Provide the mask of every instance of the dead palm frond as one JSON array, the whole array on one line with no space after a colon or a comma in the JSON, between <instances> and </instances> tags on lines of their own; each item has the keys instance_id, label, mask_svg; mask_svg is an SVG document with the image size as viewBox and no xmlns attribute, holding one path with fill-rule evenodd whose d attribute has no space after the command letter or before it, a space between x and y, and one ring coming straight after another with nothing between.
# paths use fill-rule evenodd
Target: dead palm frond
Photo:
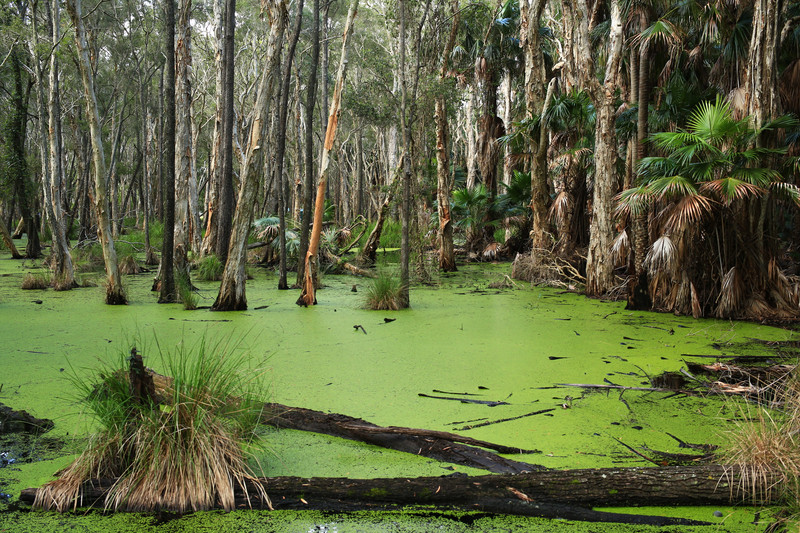
<instances>
[{"instance_id":1,"label":"dead palm frond","mask_svg":"<svg viewBox=\"0 0 800 533\"><path fill-rule=\"evenodd\" d=\"M691 304L692 312L692 316L697 319L702 317L702 309L694 284L690 283Z\"/></svg>"},{"instance_id":2,"label":"dead palm frond","mask_svg":"<svg viewBox=\"0 0 800 533\"><path fill-rule=\"evenodd\" d=\"M668 231L677 232L685 229L691 225L700 222L704 215L710 212L712 207L712 202L702 195L696 194L685 196L670 206L665 227Z\"/></svg>"},{"instance_id":3,"label":"dead palm frond","mask_svg":"<svg viewBox=\"0 0 800 533\"><path fill-rule=\"evenodd\" d=\"M719 293L719 299L716 313L718 317L723 318L731 317L740 307L744 300L746 293L746 287L743 279L736 267L732 267L727 271L723 277Z\"/></svg>"},{"instance_id":4,"label":"dead palm frond","mask_svg":"<svg viewBox=\"0 0 800 533\"><path fill-rule=\"evenodd\" d=\"M796 59L786 67L781 75L779 82L780 95L784 110L800 116L800 59Z\"/></svg>"},{"instance_id":5,"label":"dead palm frond","mask_svg":"<svg viewBox=\"0 0 800 533\"><path fill-rule=\"evenodd\" d=\"M630 248L628 233L626 230L622 230L613 241L611 252L611 259L614 265L619 266L625 264Z\"/></svg>"},{"instance_id":6,"label":"dead palm frond","mask_svg":"<svg viewBox=\"0 0 800 533\"><path fill-rule=\"evenodd\" d=\"M669 236L663 235L653 243L645 258L645 264L647 269L652 273L659 272L672 272L674 263L676 256L676 249L674 244Z\"/></svg>"},{"instance_id":7,"label":"dead palm frond","mask_svg":"<svg viewBox=\"0 0 800 533\"><path fill-rule=\"evenodd\" d=\"M566 214L570 209L572 205L572 198L566 190L561 190L553 201L553 203L550 209L550 220L558 223L562 225L566 217Z\"/></svg>"}]
</instances>

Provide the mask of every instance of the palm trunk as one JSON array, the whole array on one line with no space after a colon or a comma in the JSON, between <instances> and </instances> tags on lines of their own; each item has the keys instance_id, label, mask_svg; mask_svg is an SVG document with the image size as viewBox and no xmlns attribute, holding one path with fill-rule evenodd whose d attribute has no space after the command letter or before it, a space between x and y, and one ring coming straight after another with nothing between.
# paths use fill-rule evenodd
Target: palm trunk
<instances>
[{"instance_id":1,"label":"palm trunk","mask_svg":"<svg viewBox=\"0 0 800 533\"><path fill-rule=\"evenodd\" d=\"M127 304L125 292L123 288L117 262L117 258L111 233L111 228L106 187L106 169L99 115L91 66L82 15L81 0L67 0L67 8L75 29L75 38L89 124L92 147L94 170L95 194L94 203L98 221L98 236L102 247L107 278L106 296L105 300L108 305Z\"/></svg>"},{"instance_id":2,"label":"palm trunk","mask_svg":"<svg viewBox=\"0 0 800 533\"><path fill-rule=\"evenodd\" d=\"M280 72L279 62L288 16L286 0L278 0L269 4L270 31L266 58L257 93L254 114L241 172L242 181L234 216L226 262L218 295L211 309L217 311L246 310L247 306L245 290L246 280L247 239L252 219L255 200L258 189L258 169L256 163L259 152L263 149L262 140L268 127L269 107L277 86Z\"/></svg>"},{"instance_id":3,"label":"palm trunk","mask_svg":"<svg viewBox=\"0 0 800 533\"><path fill-rule=\"evenodd\" d=\"M325 193L330 162L330 154L334 144L340 109L342 93L347 63L347 43L348 37L352 32L352 26L357 10L359 0L353 0L349 9L342 40L341 54L328 121L320 166L319 178L315 206L313 226L305 259L302 293L296 304L307 306L316 304L314 275L317 273L312 269L312 264L316 263L322 227Z\"/></svg>"}]
</instances>

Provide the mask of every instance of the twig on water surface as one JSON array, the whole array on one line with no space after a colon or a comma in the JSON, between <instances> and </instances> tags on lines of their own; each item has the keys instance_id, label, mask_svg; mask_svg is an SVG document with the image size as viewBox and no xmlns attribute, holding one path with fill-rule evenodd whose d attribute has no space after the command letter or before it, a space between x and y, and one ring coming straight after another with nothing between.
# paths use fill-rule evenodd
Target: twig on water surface
<instances>
[{"instance_id":1,"label":"twig on water surface","mask_svg":"<svg viewBox=\"0 0 800 533\"><path fill-rule=\"evenodd\" d=\"M663 465L652 459L639 452L630 446L626 444L616 437L611 437L615 440L620 444L632 452L646 460L658 466L663 466Z\"/></svg>"},{"instance_id":2,"label":"twig on water surface","mask_svg":"<svg viewBox=\"0 0 800 533\"><path fill-rule=\"evenodd\" d=\"M456 429L459 431L463 431L477 428L499 423L516 420L527 417L545 413L550 412L555 410L554 408L545 409L533 412L518 416L507 418L489 421L473 425L467 425Z\"/></svg>"}]
</instances>

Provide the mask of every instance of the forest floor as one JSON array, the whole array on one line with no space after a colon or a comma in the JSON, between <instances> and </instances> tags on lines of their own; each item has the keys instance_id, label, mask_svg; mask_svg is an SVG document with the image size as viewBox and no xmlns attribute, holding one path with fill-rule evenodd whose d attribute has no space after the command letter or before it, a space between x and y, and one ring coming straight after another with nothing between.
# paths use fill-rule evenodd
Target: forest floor
<instances>
[{"instance_id":1,"label":"forest floor","mask_svg":"<svg viewBox=\"0 0 800 533\"><path fill-rule=\"evenodd\" d=\"M293 511L249 511L197 513L182 517L124 514L30 512L15 500L23 488L40 486L75 456L92 429L68 378L120 360L136 344L148 365L160 372L156 343L165 351L182 342L190 346L203 337L247 352L254 370L261 370L270 401L362 418L377 424L456 432L483 440L540 452L512 458L550 468L587 468L649 465L626 447L684 453L672 435L686 442L723 445L726 433L747 414L747 405L738 400L651 392L588 391L556 384L569 383L649 387L653 375L678 370L698 355L725 357L771 353L755 339L775 341L798 340L798 332L753 324L626 311L623 302L605 302L554 289L527 286L491 288L510 272L510 264L463 265L457 273L436 275L432 283L411 287L411 309L395 312L364 310L364 278L325 275L317 306L305 309L294 305L300 291L277 291L277 275L253 266L254 279L247 282L248 312L213 313L205 309L186 311L178 304L159 305L150 289L153 273L126 276L129 306L104 306L101 286L64 292L20 290L23 274L37 270L38 262L14 260L0 252L0 403L55 421L55 428L40 439L0 443L0 531L182 531L295 531L299 532L404 531L763 531L770 513L749 507L627 508L622 512L684 517L711 522L713 526L663 528L603 525L421 509L343 514ZM297 431L265 429L262 438L267 446L259 461L264 476L339 477L363 478L485 473L335 437ZM200 306L212 304L219 286L217 282L198 282ZM499 402L494 405L445 400L466 397ZM548 413L468 428L551 408Z\"/></svg>"}]
</instances>

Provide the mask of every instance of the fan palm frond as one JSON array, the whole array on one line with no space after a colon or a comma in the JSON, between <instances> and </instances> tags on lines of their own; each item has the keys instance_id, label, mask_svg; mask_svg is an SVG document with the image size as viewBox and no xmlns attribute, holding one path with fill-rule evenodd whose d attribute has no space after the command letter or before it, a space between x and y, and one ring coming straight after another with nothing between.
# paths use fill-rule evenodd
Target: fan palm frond
<instances>
[{"instance_id":1,"label":"fan palm frond","mask_svg":"<svg viewBox=\"0 0 800 533\"><path fill-rule=\"evenodd\" d=\"M699 192L697 186L693 180L681 175L674 175L672 176L665 176L651 181L648 185L650 192L661 200L677 200L685 196L695 195Z\"/></svg>"},{"instance_id":2,"label":"fan palm frond","mask_svg":"<svg viewBox=\"0 0 800 533\"><path fill-rule=\"evenodd\" d=\"M746 181L731 177L727 177L708 182L701 185L701 191L709 191L720 198L725 205L730 205L733 201L762 195L765 191L764 189Z\"/></svg>"}]
</instances>

